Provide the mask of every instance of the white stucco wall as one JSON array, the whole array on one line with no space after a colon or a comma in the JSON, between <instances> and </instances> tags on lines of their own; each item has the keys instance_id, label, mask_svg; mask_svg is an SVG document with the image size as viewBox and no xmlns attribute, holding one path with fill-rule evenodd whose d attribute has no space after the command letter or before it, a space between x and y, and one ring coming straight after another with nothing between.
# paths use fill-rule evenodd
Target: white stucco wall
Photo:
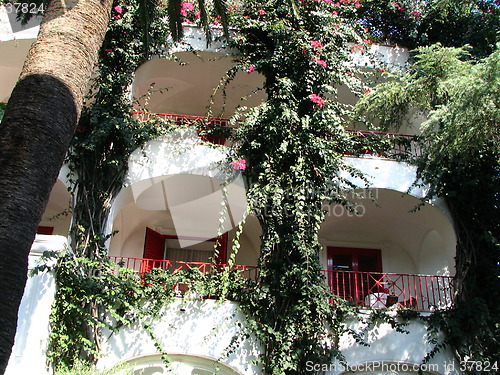
<instances>
[{"instance_id":1,"label":"white stucco wall","mask_svg":"<svg viewBox=\"0 0 500 375\"><path fill-rule=\"evenodd\" d=\"M43 273L28 278L18 315L18 324L15 342L5 375L18 375L22 374L43 375L51 373L46 368L46 358L47 340L49 336L49 317L55 292L55 283L52 273ZM66 238L58 236L37 235L29 256L29 270L34 268L45 250L60 251L66 247L67 243Z\"/></svg>"},{"instance_id":2,"label":"white stucco wall","mask_svg":"<svg viewBox=\"0 0 500 375\"><path fill-rule=\"evenodd\" d=\"M364 335L364 341L370 345L364 346L357 343L351 335L346 334L342 336L339 344L341 352L345 357L347 364L358 371L349 372L349 374L418 374L416 370L429 351L433 349L433 345L429 341L430 336L425 325L420 320L414 320L405 328L410 333L399 333L388 324L384 323L368 329ZM443 350L437 353L435 357L431 359L427 365L423 365L424 374L444 374L448 375L461 374L459 365L449 350ZM326 374L336 375L345 373L346 368L338 362L334 362ZM360 333L367 323L351 320L346 326ZM361 312L362 318L367 318L370 311Z\"/></svg>"},{"instance_id":3,"label":"white stucco wall","mask_svg":"<svg viewBox=\"0 0 500 375\"><path fill-rule=\"evenodd\" d=\"M236 303L228 302L219 303L212 300L183 300L179 299L167 308L161 318L153 324L155 332L169 355L174 365L176 375L192 375L197 362L209 371L211 362L214 367L218 360L223 368L222 374L261 374L261 369L251 363L259 353L260 349L253 339L247 339L228 357L223 356L231 340L240 329L239 324L245 325L245 318L238 308ZM363 336L368 346L359 345L350 334L346 334L341 337L339 344L347 363L355 374L417 374L417 369L426 355L434 347L429 341L430 337L426 327L421 321L414 320L406 328L410 333L400 333L385 323L367 329ZM120 330L120 333L109 337L105 344L105 357L100 360L99 367L104 368L123 362L136 365L136 369L149 368L156 374L166 374L153 343L143 329L138 326ZM459 375L459 365L448 350L442 350L422 368L425 374L434 374ZM334 375L347 373L344 365L337 361L331 363L325 373ZM365 321L350 320L346 326L360 333L367 325ZM364 310L361 314L362 319L367 319L369 312ZM316 365L311 361L309 365L311 370ZM389 371L396 368L396 372Z\"/></svg>"},{"instance_id":4,"label":"white stucco wall","mask_svg":"<svg viewBox=\"0 0 500 375\"><path fill-rule=\"evenodd\" d=\"M413 196L420 198L424 196L427 192L425 188L412 186L415 181L416 175L416 167L403 162L398 162L384 158L368 157L353 158L355 157L346 157L346 162L356 168L363 172L368 181L368 187L373 188L381 188L395 190L401 192L408 192ZM350 181L356 184L361 188L365 188L365 182L360 179L355 179L345 174Z\"/></svg>"},{"instance_id":5,"label":"white stucco wall","mask_svg":"<svg viewBox=\"0 0 500 375\"><path fill-rule=\"evenodd\" d=\"M225 355L234 336L241 331L241 326L245 324L245 318L235 302L221 302L213 300L185 299L178 299L164 309L160 319L152 322L155 334L162 343L164 350L171 355L187 355L191 357L200 357L220 362L232 369L238 374L252 375L261 373L260 368L250 362L259 354L259 348L254 339L245 339L229 356ZM98 366L104 368L110 367L118 363L130 361L146 357L154 357L158 352L153 342L142 326L138 325L133 327L121 329L119 333L111 335L104 344L103 351L105 355L99 362ZM191 375L191 372L180 372L176 375Z\"/></svg>"}]
</instances>

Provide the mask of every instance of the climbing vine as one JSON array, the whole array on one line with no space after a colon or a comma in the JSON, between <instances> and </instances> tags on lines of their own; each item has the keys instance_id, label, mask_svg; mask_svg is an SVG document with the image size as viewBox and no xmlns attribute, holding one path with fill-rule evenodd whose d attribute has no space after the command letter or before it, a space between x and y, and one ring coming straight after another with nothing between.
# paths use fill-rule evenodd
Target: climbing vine
<instances>
[{"instance_id":1,"label":"climbing vine","mask_svg":"<svg viewBox=\"0 0 500 375\"><path fill-rule=\"evenodd\" d=\"M114 278L111 267L106 258L107 252L105 244L112 234L107 232L106 224L112 201L122 187L130 153L148 140L158 136L168 130L168 124L161 124L154 120L142 123L132 117L132 104L127 95L135 70L151 54L162 54L166 45L146 42L145 31L137 26L142 24L143 10L138 0L119 5L113 4L112 19L99 55L99 74L94 81L89 102L84 108L68 156L68 164L70 168L73 200L71 238L71 250L60 261L56 272L57 292L51 318L51 332L49 359L54 368L69 366L78 358L93 363L99 356L101 330L105 325L104 320L105 314L132 306L132 299L139 295L133 286L131 278ZM167 31L161 20L162 13L157 8L151 16L154 21L146 32L151 33L154 41L166 41Z\"/></svg>"},{"instance_id":2,"label":"climbing vine","mask_svg":"<svg viewBox=\"0 0 500 375\"><path fill-rule=\"evenodd\" d=\"M307 360L319 364L331 363L334 356L341 358L335 343L345 327L336 321L342 316L329 304L330 295L321 271L319 255L322 248L318 241L318 232L325 215L323 208L324 202L350 205L346 192L355 188L340 172L345 171L354 176L362 177L360 173L344 163L344 152L354 152L356 142L345 130L351 107L336 100L338 87L343 85L359 95L365 90L360 73L353 63L352 53L369 43L362 36L363 30L348 20L356 9L356 1L347 1L335 4L324 1L271 1L246 2L233 19L238 29L232 45L241 52L239 67L251 74L260 73L265 77L264 88L268 98L263 104L250 110L234 132L234 138L238 147L234 149L235 154L246 161L246 173L249 183L248 195L251 208L260 222L262 230L259 264L260 276L257 288L243 306L251 318L248 323L264 347L262 362L265 374L290 374L305 373ZM339 310L347 308L339 301Z\"/></svg>"}]
</instances>

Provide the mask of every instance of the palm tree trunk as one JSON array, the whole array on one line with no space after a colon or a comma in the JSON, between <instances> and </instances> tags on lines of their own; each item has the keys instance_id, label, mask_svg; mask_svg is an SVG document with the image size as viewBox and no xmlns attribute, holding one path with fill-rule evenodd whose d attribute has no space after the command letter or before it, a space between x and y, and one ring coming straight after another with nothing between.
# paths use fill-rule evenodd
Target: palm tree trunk
<instances>
[{"instance_id":1,"label":"palm tree trunk","mask_svg":"<svg viewBox=\"0 0 500 375\"><path fill-rule=\"evenodd\" d=\"M88 88L91 75L95 68L98 51L102 43L110 16L112 0L52 0L45 14L37 41L32 45L19 80L13 91L4 117L0 127L0 289L3 293L3 301L0 305L0 374L4 373L11 352L17 325L17 315L27 276L27 258L40 220L49 196L63 162L69 143L80 114L83 98Z\"/></svg>"}]
</instances>

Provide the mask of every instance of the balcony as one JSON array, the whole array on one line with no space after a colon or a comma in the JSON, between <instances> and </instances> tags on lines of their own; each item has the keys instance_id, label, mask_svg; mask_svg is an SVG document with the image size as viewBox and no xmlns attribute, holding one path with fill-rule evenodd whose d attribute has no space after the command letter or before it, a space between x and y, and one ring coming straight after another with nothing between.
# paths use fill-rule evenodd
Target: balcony
<instances>
[{"instance_id":1,"label":"balcony","mask_svg":"<svg viewBox=\"0 0 500 375\"><path fill-rule=\"evenodd\" d=\"M367 143L366 147L359 153L364 156L368 156L402 160L407 160L416 158L421 156L422 152L417 140L417 136L411 135L372 131L347 129L348 133ZM212 117L208 119L203 116L197 116L163 113L133 112L133 116L140 121L147 121L151 119L158 118L172 122L180 126L200 126L204 129L208 129L216 127L220 129L229 126L229 119ZM370 148L370 141L376 138L381 138L388 141L390 145L387 149L382 152L376 152ZM200 136L203 140L220 145L226 145L226 138L222 135L212 135L210 136ZM355 155L350 152L345 155ZM355 156L359 156L358 152Z\"/></svg>"},{"instance_id":2,"label":"balcony","mask_svg":"<svg viewBox=\"0 0 500 375\"><path fill-rule=\"evenodd\" d=\"M157 113L142 112L134 111L133 113L133 117L142 122L157 118L169 121L179 126L200 126L202 129L219 128L227 127L229 122L228 119L212 117L207 121L206 117L202 116L182 115L177 114ZM226 142L226 138L221 135L213 135L209 136L199 136L204 140L217 145L224 145Z\"/></svg>"},{"instance_id":3,"label":"balcony","mask_svg":"<svg viewBox=\"0 0 500 375\"><path fill-rule=\"evenodd\" d=\"M368 147L365 148L364 155L369 156L400 160L411 160L422 156L422 150L417 140L418 137L414 135L401 134L363 130L359 130L347 129L347 132L354 136L367 141ZM390 145L384 152L376 152L370 149L369 144L370 138L381 138L388 141Z\"/></svg>"},{"instance_id":4,"label":"balcony","mask_svg":"<svg viewBox=\"0 0 500 375\"><path fill-rule=\"evenodd\" d=\"M402 308L409 308L421 311L432 311L450 307L453 299L453 278L449 276L385 273L350 271L337 270L329 271L323 270L332 293L358 306L369 308L389 308L393 306L398 306Z\"/></svg>"},{"instance_id":5,"label":"balcony","mask_svg":"<svg viewBox=\"0 0 500 375\"><path fill-rule=\"evenodd\" d=\"M427 312L451 307L453 296L453 278L449 276L363 272L338 270L332 271L322 270L323 273L332 293L360 307L375 309L400 308ZM139 273L147 272L154 268L161 268L172 273L191 272L198 272L202 275L208 275L215 270L228 266L223 264L217 265L211 263L191 262L110 256L109 259L119 267L125 267ZM256 266L236 265L232 268L236 270L245 280L258 281L259 270ZM180 288L176 283L175 288Z\"/></svg>"},{"instance_id":6,"label":"balcony","mask_svg":"<svg viewBox=\"0 0 500 375\"><path fill-rule=\"evenodd\" d=\"M109 256L108 259L109 259L118 266L134 270L135 272L142 273L147 272L155 268L160 268L172 273L198 271L203 275L209 274L216 270L229 266L224 264L217 264L201 262L190 262L166 260L162 260L113 256ZM243 278L255 281L258 279L258 268L254 266L238 265L234 265L233 268L237 270Z\"/></svg>"}]
</instances>

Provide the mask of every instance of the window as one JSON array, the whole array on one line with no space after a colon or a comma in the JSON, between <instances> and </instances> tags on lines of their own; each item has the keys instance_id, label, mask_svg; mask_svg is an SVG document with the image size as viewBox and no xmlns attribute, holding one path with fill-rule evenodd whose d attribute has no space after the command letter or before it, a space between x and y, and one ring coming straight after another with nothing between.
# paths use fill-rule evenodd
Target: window
<instances>
[{"instance_id":1,"label":"window","mask_svg":"<svg viewBox=\"0 0 500 375\"><path fill-rule=\"evenodd\" d=\"M161 234L149 228L146 228L145 240L143 258L148 259L158 260L158 262L149 262L141 268L143 273L157 267L161 267L161 260L167 260L189 262L194 262L209 263L213 254L213 245L216 240L215 238L203 241L198 238L182 237L171 235L167 235ZM227 260L227 232L219 240L219 248L218 263L225 263ZM193 245L184 246L191 241ZM180 239L184 243L181 248Z\"/></svg>"},{"instance_id":2,"label":"window","mask_svg":"<svg viewBox=\"0 0 500 375\"><path fill-rule=\"evenodd\" d=\"M48 226L38 226L37 230L37 234L50 235L52 235L54 230L54 227Z\"/></svg>"},{"instance_id":3,"label":"window","mask_svg":"<svg viewBox=\"0 0 500 375\"><path fill-rule=\"evenodd\" d=\"M378 291L380 283L382 269L381 254L380 249L349 248L345 247L327 247L327 254L328 280L331 291L335 294L358 305L363 304L364 299L367 295Z\"/></svg>"}]
</instances>

